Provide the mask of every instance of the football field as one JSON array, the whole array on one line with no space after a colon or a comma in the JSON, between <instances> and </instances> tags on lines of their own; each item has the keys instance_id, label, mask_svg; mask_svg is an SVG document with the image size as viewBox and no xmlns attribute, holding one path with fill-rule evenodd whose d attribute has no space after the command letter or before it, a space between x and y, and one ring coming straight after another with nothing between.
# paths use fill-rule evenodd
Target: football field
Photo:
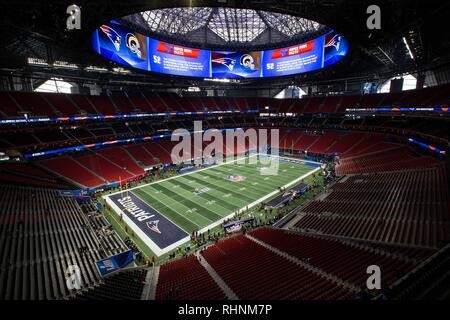
<instances>
[{"instance_id":1,"label":"football field","mask_svg":"<svg viewBox=\"0 0 450 320\"><path fill-rule=\"evenodd\" d=\"M296 159L280 158L277 175L261 175L261 164L248 163L240 164L235 161L209 167L130 189L126 191L120 192L105 196L107 202L124 220L131 228L158 256L171 250L188 240L193 231L203 232L221 223L225 219L232 217L236 211L252 207L275 196L279 193L278 188L293 186L298 183L305 177L320 169L320 164Z\"/></svg>"}]
</instances>

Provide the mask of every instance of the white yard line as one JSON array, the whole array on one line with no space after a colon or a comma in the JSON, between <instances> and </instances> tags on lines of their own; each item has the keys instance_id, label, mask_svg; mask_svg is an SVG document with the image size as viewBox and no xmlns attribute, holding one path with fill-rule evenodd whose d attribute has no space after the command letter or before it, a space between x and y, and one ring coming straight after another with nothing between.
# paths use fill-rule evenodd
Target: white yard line
<instances>
[{"instance_id":1,"label":"white yard line","mask_svg":"<svg viewBox=\"0 0 450 320\"><path fill-rule=\"evenodd\" d=\"M293 157L283 156L273 155L269 155L272 157L276 157L289 159L294 160L301 162L304 162L317 164L323 165L322 164L321 162L318 162L310 160L302 159Z\"/></svg>"},{"instance_id":2,"label":"white yard line","mask_svg":"<svg viewBox=\"0 0 450 320\"><path fill-rule=\"evenodd\" d=\"M116 194L128 191L139 188L141 188L145 187L149 185L160 183L173 179L199 172L210 169L228 164L231 164L235 162L240 160L257 156L257 154L256 154L249 157L243 157L236 159L232 161L225 162L218 164L209 166L209 167L191 171L183 174L170 177L162 180L156 181L143 185L134 187L123 191L119 191L105 196L103 196L103 198Z\"/></svg>"},{"instance_id":3,"label":"white yard line","mask_svg":"<svg viewBox=\"0 0 450 320\"><path fill-rule=\"evenodd\" d=\"M126 223L135 233L158 257L164 254L189 241L190 239L190 233L185 237L163 249L160 248L157 244L152 241L150 237L145 234L115 203L108 197L105 200L114 210L118 215L122 214L123 219ZM180 227L176 223L175 226Z\"/></svg>"},{"instance_id":4,"label":"white yard line","mask_svg":"<svg viewBox=\"0 0 450 320\"><path fill-rule=\"evenodd\" d=\"M165 215L158 210L153 209L162 215L176 226L188 234L188 236L174 243L163 249L159 248L130 218L110 199L110 196L126 192L132 190L159 183L209 169L220 166L233 163L239 160L256 156L259 154L256 154L249 157L244 157L236 159L216 165L201 169L192 171L184 174L171 177L166 179L135 187L126 190L113 193L102 197L114 210L118 215L122 214L123 219L130 227L141 239L158 257L164 254L189 241L191 234L172 221ZM199 230L198 233L203 233L221 224L234 216L237 210L222 218ZM272 192L245 206L239 209L239 211L249 209L259 204L269 198L279 193L278 188ZM283 188L287 188L293 185L312 174L320 170L322 168L318 167L282 186ZM267 155L273 157L286 158L299 161L320 164L322 163L306 160L274 155ZM151 207L149 204L134 193L132 194Z\"/></svg>"},{"instance_id":5,"label":"white yard line","mask_svg":"<svg viewBox=\"0 0 450 320\"><path fill-rule=\"evenodd\" d=\"M259 204L269 198L279 193L279 192L278 188L272 192L257 200L239 209L238 210L240 211L244 210L249 209ZM236 210L236 211L225 217L199 230L199 233L203 233L210 229L214 228L222 223L226 220L232 218L235 214L237 210ZM311 171L296 179L295 179L288 183L281 187L286 188L287 188L293 185L312 174L320 170L322 168L318 167Z\"/></svg>"},{"instance_id":6,"label":"white yard line","mask_svg":"<svg viewBox=\"0 0 450 320\"><path fill-rule=\"evenodd\" d=\"M132 193L133 195L139 199L144 203L148 205L149 207L163 216L173 224L178 227L182 230L189 235L191 233L185 230L170 219L164 214L162 214L160 210L157 210L153 207L146 201L144 200L134 193ZM197 225L198 226L195 222L191 221L191 223L193 223ZM172 211L176 211L171 208L170 206L169 209L174 210ZM143 191L148 194L145 190Z\"/></svg>"},{"instance_id":7,"label":"white yard line","mask_svg":"<svg viewBox=\"0 0 450 320\"><path fill-rule=\"evenodd\" d=\"M165 206L176 213L181 216L177 211L168 204L166 203L164 203ZM183 202L178 201L176 202L179 203L185 208L188 210L191 209L182 203ZM142 201L148 204L148 202L142 199L134 193L132 194L134 195ZM198 227L200 227L198 224L191 220L189 220L190 222L194 224ZM162 212L150 206L151 208L160 213ZM153 197L151 194L144 190L142 191ZM177 225L171 220L164 215L166 218L174 224ZM205 219L211 221L211 220L203 216L202 215L203 219ZM182 230L189 234L190 233L180 227ZM165 197L170 199L170 197L164 194ZM182 216L185 218L187 217Z\"/></svg>"}]
</instances>

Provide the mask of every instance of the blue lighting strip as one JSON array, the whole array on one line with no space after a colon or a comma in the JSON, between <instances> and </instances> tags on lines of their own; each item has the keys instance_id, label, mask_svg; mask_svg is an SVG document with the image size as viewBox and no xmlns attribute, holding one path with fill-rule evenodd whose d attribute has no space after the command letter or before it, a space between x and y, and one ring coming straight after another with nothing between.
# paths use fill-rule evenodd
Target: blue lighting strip
<instances>
[{"instance_id":1,"label":"blue lighting strip","mask_svg":"<svg viewBox=\"0 0 450 320\"><path fill-rule=\"evenodd\" d=\"M447 151L441 150L438 148L422 142L416 140L411 138L408 138L408 141L412 143L416 144L424 148L438 153L445 156Z\"/></svg>"},{"instance_id":2,"label":"blue lighting strip","mask_svg":"<svg viewBox=\"0 0 450 320\"><path fill-rule=\"evenodd\" d=\"M99 148L104 147L110 145L124 143L138 142L151 141L169 137L173 134L161 134L163 135L158 135L142 137L137 138L121 139L90 144L71 147L64 148L45 151L33 153L29 153L22 155L26 158L32 158L41 156L67 152L72 151L80 151L91 148ZM226 129L214 129L220 132L229 131L234 131L242 128L228 128ZM206 130L187 132L191 135L197 132L205 132ZM177 134L172 135L184 135L181 133Z\"/></svg>"},{"instance_id":3,"label":"blue lighting strip","mask_svg":"<svg viewBox=\"0 0 450 320\"><path fill-rule=\"evenodd\" d=\"M418 112L449 112L449 107L379 107L375 108L360 108L346 109L347 112L363 112L367 111L371 112L376 111L397 111Z\"/></svg>"},{"instance_id":4,"label":"blue lighting strip","mask_svg":"<svg viewBox=\"0 0 450 320\"><path fill-rule=\"evenodd\" d=\"M60 117L52 118L48 117L42 118L32 118L10 119L0 119L0 124L7 124L30 123L55 122L62 121L79 121L90 120L113 119L143 118L152 117L167 117L176 116L199 115L224 114L247 113L257 113L260 111L257 109L250 110L234 110L212 111L204 111L182 112L176 112L154 113L130 114L108 115L86 116L64 117Z\"/></svg>"}]
</instances>

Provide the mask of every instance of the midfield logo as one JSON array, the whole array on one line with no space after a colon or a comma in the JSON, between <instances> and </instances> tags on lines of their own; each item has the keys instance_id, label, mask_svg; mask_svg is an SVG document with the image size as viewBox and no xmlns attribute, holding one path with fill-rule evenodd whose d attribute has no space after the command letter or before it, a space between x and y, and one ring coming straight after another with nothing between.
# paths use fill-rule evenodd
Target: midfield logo
<instances>
[{"instance_id":1,"label":"midfield logo","mask_svg":"<svg viewBox=\"0 0 450 320\"><path fill-rule=\"evenodd\" d=\"M246 177L238 175L230 175L226 177L226 179L231 181L234 182L240 182L245 180L246 178Z\"/></svg>"}]
</instances>

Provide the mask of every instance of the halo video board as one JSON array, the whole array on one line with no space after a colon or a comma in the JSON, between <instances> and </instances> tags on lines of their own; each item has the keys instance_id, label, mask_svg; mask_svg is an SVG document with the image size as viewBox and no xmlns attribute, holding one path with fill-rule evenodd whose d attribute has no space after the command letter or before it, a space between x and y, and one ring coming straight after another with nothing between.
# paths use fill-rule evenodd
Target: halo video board
<instances>
[{"instance_id":1,"label":"halo video board","mask_svg":"<svg viewBox=\"0 0 450 320\"><path fill-rule=\"evenodd\" d=\"M111 60L123 65L149 71L172 75L208 78L256 78L291 75L314 71L332 65L345 57L349 49L349 42L341 35L332 31L308 42L288 47L271 50L242 52L243 51L216 51L192 48L168 43L151 38L130 30L116 21L111 21L110 23L102 25L93 33L92 40L93 49L98 53Z\"/></svg>"}]
</instances>

